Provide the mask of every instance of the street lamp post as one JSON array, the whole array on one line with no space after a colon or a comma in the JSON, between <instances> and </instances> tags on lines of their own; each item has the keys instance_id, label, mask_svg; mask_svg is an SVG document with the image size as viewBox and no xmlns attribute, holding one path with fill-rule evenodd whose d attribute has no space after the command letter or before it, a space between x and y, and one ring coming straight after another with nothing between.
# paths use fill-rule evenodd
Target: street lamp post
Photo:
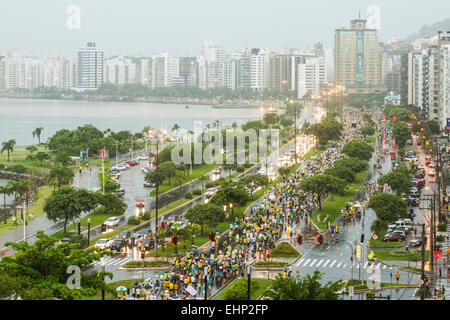
<instances>
[{"instance_id":1,"label":"street lamp post","mask_svg":"<svg viewBox=\"0 0 450 320\"><path fill-rule=\"evenodd\" d=\"M251 273L252 269L251 265L248 265L247 268L248 279L247 286L247 300L250 300L250 296L251 280Z\"/></svg>"},{"instance_id":2,"label":"street lamp post","mask_svg":"<svg viewBox=\"0 0 450 320\"><path fill-rule=\"evenodd\" d=\"M90 226L91 220L92 219L88 218L88 247L90 244Z\"/></svg>"}]
</instances>

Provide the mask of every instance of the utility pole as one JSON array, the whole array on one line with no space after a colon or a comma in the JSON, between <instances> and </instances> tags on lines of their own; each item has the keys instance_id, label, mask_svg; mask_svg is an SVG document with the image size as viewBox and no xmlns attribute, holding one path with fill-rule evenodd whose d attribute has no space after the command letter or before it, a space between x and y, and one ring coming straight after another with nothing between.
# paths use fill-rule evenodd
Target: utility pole
<instances>
[{"instance_id":1,"label":"utility pole","mask_svg":"<svg viewBox=\"0 0 450 320\"><path fill-rule=\"evenodd\" d=\"M105 192L105 177L104 166L104 162L105 152L103 152L102 155L102 189L104 195ZM106 151L104 146L103 150Z\"/></svg>"},{"instance_id":2,"label":"utility pole","mask_svg":"<svg viewBox=\"0 0 450 320\"><path fill-rule=\"evenodd\" d=\"M118 143L116 140L115 144L116 148L116 168L118 164Z\"/></svg>"},{"instance_id":3,"label":"utility pole","mask_svg":"<svg viewBox=\"0 0 450 320\"><path fill-rule=\"evenodd\" d=\"M422 287L424 287L425 278L425 274L424 270L425 266L425 241L426 237L425 232L425 223L423 223L422 226L422 235L421 254L421 273ZM421 296L421 300L424 300L423 296Z\"/></svg>"},{"instance_id":4,"label":"utility pole","mask_svg":"<svg viewBox=\"0 0 450 320\"><path fill-rule=\"evenodd\" d=\"M156 196L155 201L156 207L155 226L155 254L156 258L158 254L157 248L158 227L158 208L159 204L158 200L159 182L159 137L157 133L156 135Z\"/></svg>"}]
</instances>

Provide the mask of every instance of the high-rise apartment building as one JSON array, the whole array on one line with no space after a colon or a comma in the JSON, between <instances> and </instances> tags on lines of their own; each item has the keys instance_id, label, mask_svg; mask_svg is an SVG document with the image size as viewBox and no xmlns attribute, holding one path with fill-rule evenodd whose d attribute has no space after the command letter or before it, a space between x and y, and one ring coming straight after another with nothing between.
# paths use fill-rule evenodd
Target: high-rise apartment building
<instances>
[{"instance_id":1,"label":"high-rise apartment building","mask_svg":"<svg viewBox=\"0 0 450 320\"><path fill-rule=\"evenodd\" d=\"M104 65L104 82L113 84L117 86L127 84L131 84L136 83L137 68L135 63L129 58L121 57L116 57L109 59L105 60Z\"/></svg>"},{"instance_id":2,"label":"high-rise apartment building","mask_svg":"<svg viewBox=\"0 0 450 320\"><path fill-rule=\"evenodd\" d=\"M269 87L269 76L270 58L270 54L268 49L259 49L255 48L251 50L251 75L250 79L251 85L251 89L256 90L261 90Z\"/></svg>"},{"instance_id":3,"label":"high-rise apartment building","mask_svg":"<svg viewBox=\"0 0 450 320\"><path fill-rule=\"evenodd\" d=\"M366 29L366 20L359 19L351 20L351 26L349 29L345 28L340 28L335 31L335 80L338 84L346 87L348 93L370 93L384 91L382 84L380 46L376 29Z\"/></svg>"},{"instance_id":4,"label":"high-rise apartment building","mask_svg":"<svg viewBox=\"0 0 450 320\"><path fill-rule=\"evenodd\" d=\"M160 53L156 55L152 55L152 88L165 87L169 86L169 79L168 72L169 60L168 53Z\"/></svg>"},{"instance_id":5,"label":"high-rise apartment building","mask_svg":"<svg viewBox=\"0 0 450 320\"><path fill-rule=\"evenodd\" d=\"M103 52L97 48L94 42L88 42L86 47L82 48L77 51L78 62L77 69L77 83L76 87L83 89L94 89L100 87L103 83L103 62L104 64Z\"/></svg>"},{"instance_id":6,"label":"high-rise apartment building","mask_svg":"<svg viewBox=\"0 0 450 320\"><path fill-rule=\"evenodd\" d=\"M292 75L291 60L291 56L286 54L275 54L270 57L269 77L270 81L270 88L273 90L282 91L286 91L291 89L292 85Z\"/></svg>"},{"instance_id":7,"label":"high-rise apartment building","mask_svg":"<svg viewBox=\"0 0 450 320\"><path fill-rule=\"evenodd\" d=\"M199 86L203 89L207 89L219 87L223 82L223 64L226 58L226 51L221 45L215 44L211 41L207 41L205 40L201 49L200 48L199 63L199 71L201 74L199 78L201 79Z\"/></svg>"},{"instance_id":8,"label":"high-rise apartment building","mask_svg":"<svg viewBox=\"0 0 450 320\"><path fill-rule=\"evenodd\" d=\"M302 99L306 95L319 95L320 85L326 82L327 77L326 74L326 70L325 57L306 57L302 62L297 65L298 81L297 91L298 99Z\"/></svg>"}]
</instances>

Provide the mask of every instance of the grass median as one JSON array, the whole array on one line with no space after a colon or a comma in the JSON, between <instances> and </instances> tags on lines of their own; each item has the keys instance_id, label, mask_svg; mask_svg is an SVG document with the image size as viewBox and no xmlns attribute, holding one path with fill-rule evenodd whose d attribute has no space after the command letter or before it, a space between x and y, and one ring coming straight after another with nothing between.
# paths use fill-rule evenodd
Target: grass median
<instances>
[{"instance_id":1,"label":"grass median","mask_svg":"<svg viewBox=\"0 0 450 320\"><path fill-rule=\"evenodd\" d=\"M410 251L396 250L373 250L377 260L383 260L381 261L390 260L413 261L418 262L416 261L421 261L421 252L414 250ZM425 251L425 261L429 261L429 251Z\"/></svg>"},{"instance_id":2,"label":"grass median","mask_svg":"<svg viewBox=\"0 0 450 320\"><path fill-rule=\"evenodd\" d=\"M247 281L246 277L233 282L218 294L213 300L247 300ZM250 296L250 300L257 300L267 289L271 284L273 280L267 279L251 278Z\"/></svg>"},{"instance_id":3,"label":"grass median","mask_svg":"<svg viewBox=\"0 0 450 320\"><path fill-rule=\"evenodd\" d=\"M339 217L342 208L346 206L348 202L352 200L355 195L360 189L366 175L368 171L364 171L357 174L354 182L349 184L344 194L342 195L334 194L332 201L330 196L326 199L322 205L322 209L314 211L311 217L316 226L322 229L327 228L328 222L329 220L332 224L338 216Z\"/></svg>"}]
</instances>

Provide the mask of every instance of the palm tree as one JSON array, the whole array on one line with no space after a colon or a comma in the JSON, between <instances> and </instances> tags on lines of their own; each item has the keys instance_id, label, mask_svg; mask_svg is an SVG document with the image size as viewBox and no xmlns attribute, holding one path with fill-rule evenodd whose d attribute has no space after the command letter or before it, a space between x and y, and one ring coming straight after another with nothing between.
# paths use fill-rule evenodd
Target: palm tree
<instances>
[{"instance_id":1,"label":"palm tree","mask_svg":"<svg viewBox=\"0 0 450 320\"><path fill-rule=\"evenodd\" d=\"M238 126L236 122L233 122L231 126L232 126L233 130L234 132Z\"/></svg>"},{"instance_id":2,"label":"palm tree","mask_svg":"<svg viewBox=\"0 0 450 320\"><path fill-rule=\"evenodd\" d=\"M172 131L176 131L176 130L180 129L180 127L176 122L172 128Z\"/></svg>"},{"instance_id":3,"label":"palm tree","mask_svg":"<svg viewBox=\"0 0 450 320\"><path fill-rule=\"evenodd\" d=\"M10 195L13 192L11 183L9 183L4 186L0 186L0 194L3 194L4 196L4 224L8 223L7 222L7 217L6 200L6 195Z\"/></svg>"},{"instance_id":4,"label":"palm tree","mask_svg":"<svg viewBox=\"0 0 450 320\"><path fill-rule=\"evenodd\" d=\"M2 148L0 152L1 154L5 151L7 151L8 157L8 163L10 160L10 153L13 152L14 148L14 147L16 144L16 143L15 139L11 139L5 142L2 142Z\"/></svg>"},{"instance_id":5,"label":"palm tree","mask_svg":"<svg viewBox=\"0 0 450 320\"><path fill-rule=\"evenodd\" d=\"M44 166L43 165L43 161L45 160L48 160L50 158L48 153L44 152L41 151L34 155L30 154L25 157L28 159L40 161L40 167Z\"/></svg>"},{"instance_id":6,"label":"palm tree","mask_svg":"<svg viewBox=\"0 0 450 320\"><path fill-rule=\"evenodd\" d=\"M29 146L28 145L25 149L31 153L29 154L31 154L39 149L36 148L36 146L32 145Z\"/></svg>"},{"instance_id":7,"label":"palm tree","mask_svg":"<svg viewBox=\"0 0 450 320\"><path fill-rule=\"evenodd\" d=\"M74 174L73 170L67 167L62 166L58 165L56 165L51 168L49 175L49 182L52 183L57 182L58 187L61 187L63 183L67 181L72 182L73 180Z\"/></svg>"},{"instance_id":8,"label":"palm tree","mask_svg":"<svg viewBox=\"0 0 450 320\"><path fill-rule=\"evenodd\" d=\"M18 192L20 196L26 195L25 196L25 200L27 209L27 213L26 214L28 213L29 201L29 193L31 189L32 185L32 181L29 179L21 179L18 181L18 185L15 187L17 188L16 192Z\"/></svg>"},{"instance_id":9,"label":"palm tree","mask_svg":"<svg viewBox=\"0 0 450 320\"><path fill-rule=\"evenodd\" d=\"M10 182L9 182L11 189L11 191L14 196L13 209L14 207L14 216L17 222L17 210L16 206L17 202L17 198L19 186L19 182L17 181L12 181Z\"/></svg>"},{"instance_id":10,"label":"palm tree","mask_svg":"<svg viewBox=\"0 0 450 320\"><path fill-rule=\"evenodd\" d=\"M33 138L36 136L38 137L38 144L40 144L40 138L41 134L44 129L43 127L39 127L37 128L32 132Z\"/></svg>"},{"instance_id":11,"label":"palm tree","mask_svg":"<svg viewBox=\"0 0 450 320\"><path fill-rule=\"evenodd\" d=\"M178 183L179 187L179 199L181 199L181 193L182 189L181 186L185 180L184 173L180 171L176 171L175 174L175 178Z\"/></svg>"}]
</instances>

